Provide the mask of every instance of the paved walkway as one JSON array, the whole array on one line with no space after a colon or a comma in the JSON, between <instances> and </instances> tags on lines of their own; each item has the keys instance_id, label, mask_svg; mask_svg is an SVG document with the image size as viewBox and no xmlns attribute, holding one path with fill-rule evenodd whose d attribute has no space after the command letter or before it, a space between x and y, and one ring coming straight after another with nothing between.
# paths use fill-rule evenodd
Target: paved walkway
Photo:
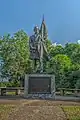
<instances>
[{"instance_id":1,"label":"paved walkway","mask_svg":"<svg viewBox=\"0 0 80 120\"><path fill-rule=\"evenodd\" d=\"M57 100L62 101L60 100L65 101L75 101L73 102L78 101L80 102L80 97L67 96L60 96L56 95L55 100ZM19 100L24 99L24 97L18 96L0 96L0 100L2 100L2 99L6 101L7 100Z\"/></svg>"},{"instance_id":2,"label":"paved walkway","mask_svg":"<svg viewBox=\"0 0 80 120\"><path fill-rule=\"evenodd\" d=\"M68 96L57 96L56 95L55 100L59 100L68 101L80 101L80 97Z\"/></svg>"}]
</instances>

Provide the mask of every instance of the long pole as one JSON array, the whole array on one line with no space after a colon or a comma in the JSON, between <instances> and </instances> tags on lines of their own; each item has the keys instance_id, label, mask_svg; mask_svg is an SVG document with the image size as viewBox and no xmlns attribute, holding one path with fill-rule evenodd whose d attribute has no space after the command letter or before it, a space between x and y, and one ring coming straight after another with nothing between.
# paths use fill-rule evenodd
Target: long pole
<instances>
[{"instance_id":1,"label":"long pole","mask_svg":"<svg viewBox=\"0 0 80 120\"><path fill-rule=\"evenodd\" d=\"M40 72L43 73L43 27L42 25L41 37L41 54L40 58L41 70Z\"/></svg>"}]
</instances>

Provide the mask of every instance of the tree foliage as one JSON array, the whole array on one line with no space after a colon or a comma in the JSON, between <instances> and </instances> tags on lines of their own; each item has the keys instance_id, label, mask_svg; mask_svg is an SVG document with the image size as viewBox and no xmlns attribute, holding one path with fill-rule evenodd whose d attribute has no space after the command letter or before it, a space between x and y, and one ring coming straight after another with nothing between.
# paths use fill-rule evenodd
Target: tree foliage
<instances>
[{"instance_id":1,"label":"tree foliage","mask_svg":"<svg viewBox=\"0 0 80 120\"><path fill-rule=\"evenodd\" d=\"M1 56L3 61L2 70L2 74L7 76L11 79L17 79L22 76L26 73L29 72L30 67L29 52L28 38L27 34L23 31L21 31L23 30L19 31L16 33L15 33L13 37L8 36L10 35L4 36L3 37L2 41L3 39L3 41L1 45Z\"/></svg>"},{"instance_id":2,"label":"tree foliage","mask_svg":"<svg viewBox=\"0 0 80 120\"><path fill-rule=\"evenodd\" d=\"M1 77L8 77L9 81L11 81L11 83L6 85L9 86L12 84L12 86L19 86L19 81L25 74L26 73L31 73L32 71L32 61L30 60L29 45L29 38L27 34L22 30L21 30L17 32L12 36L9 34L5 36L1 37L0 38L0 62L1 60L0 68L1 74L0 72ZM80 88L80 44L72 43L67 43L64 47L60 45L54 46L50 40L47 40L46 44L47 46L49 56L50 54L50 59L49 61L45 60L45 66L44 68L46 72L51 74L55 74L56 78L56 88L63 87L76 88Z\"/></svg>"},{"instance_id":3,"label":"tree foliage","mask_svg":"<svg viewBox=\"0 0 80 120\"><path fill-rule=\"evenodd\" d=\"M58 54L51 59L49 68L53 69L51 70L53 74L54 73L56 77L56 84L57 86L55 87L63 87L61 86L65 87L69 87L69 82L67 78L68 76L66 78L66 75L72 65L70 58L67 56L62 54Z\"/></svg>"}]
</instances>

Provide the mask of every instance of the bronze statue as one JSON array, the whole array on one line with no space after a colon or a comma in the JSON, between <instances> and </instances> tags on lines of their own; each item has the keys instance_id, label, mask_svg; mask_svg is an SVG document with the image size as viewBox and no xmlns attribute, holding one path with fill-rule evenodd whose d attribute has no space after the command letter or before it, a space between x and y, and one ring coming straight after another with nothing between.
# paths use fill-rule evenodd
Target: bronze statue
<instances>
[{"instance_id":1,"label":"bronze statue","mask_svg":"<svg viewBox=\"0 0 80 120\"><path fill-rule=\"evenodd\" d=\"M30 52L30 57L34 62L34 69L37 73L38 69L40 73L43 73L43 60L44 56L45 56L49 55L47 53L46 43L47 39L48 34L47 36L47 31L46 26L44 22L44 17L40 28L40 30L38 26L35 26L34 29L34 35L30 36L29 42ZM37 61L39 61L39 66L37 70L35 70L37 67Z\"/></svg>"}]
</instances>

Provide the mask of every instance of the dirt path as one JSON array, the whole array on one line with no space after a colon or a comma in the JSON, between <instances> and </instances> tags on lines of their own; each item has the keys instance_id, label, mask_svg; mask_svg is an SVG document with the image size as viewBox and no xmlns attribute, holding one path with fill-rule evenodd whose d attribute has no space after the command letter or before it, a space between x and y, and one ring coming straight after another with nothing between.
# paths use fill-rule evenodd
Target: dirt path
<instances>
[{"instance_id":1,"label":"dirt path","mask_svg":"<svg viewBox=\"0 0 80 120\"><path fill-rule=\"evenodd\" d=\"M76 106L80 106L80 102L76 102L62 101L58 101L42 100L28 100L22 99L16 100L18 99L14 100L10 100L0 99L0 104L6 104L4 105L9 104L16 105L16 106L15 110L11 113L9 113L9 115L8 120L66 120L65 113L64 113L62 108L61 106L65 105L69 106L68 105L72 106L70 105L74 106L72 105Z\"/></svg>"},{"instance_id":2,"label":"dirt path","mask_svg":"<svg viewBox=\"0 0 80 120\"><path fill-rule=\"evenodd\" d=\"M61 108L60 106L50 105L51 103L51 101L43 101L37 100L35 101L29 101L25 102L19 106L19 108L15 112L10 114L8 120L54 120L52 119L57 120L66 120L64 113Z\"/></svg>"}]
</instances>

